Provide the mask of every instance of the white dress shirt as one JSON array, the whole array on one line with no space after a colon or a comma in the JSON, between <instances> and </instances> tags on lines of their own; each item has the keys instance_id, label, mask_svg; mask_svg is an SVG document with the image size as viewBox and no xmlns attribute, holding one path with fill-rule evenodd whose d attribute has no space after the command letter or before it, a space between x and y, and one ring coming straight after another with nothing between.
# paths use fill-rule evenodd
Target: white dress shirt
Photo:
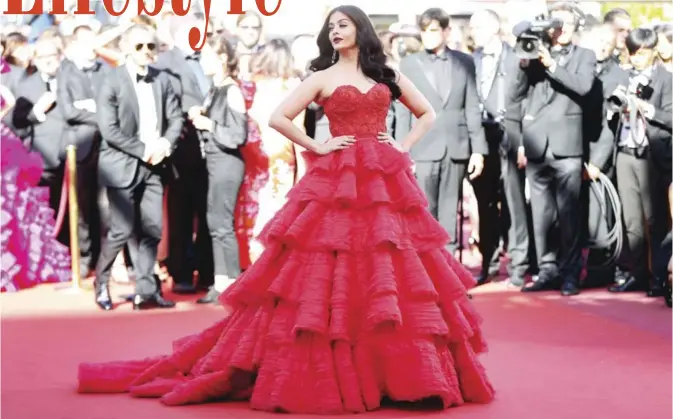
<instances>
[{"instance_id":1,"label":"white dress shirt","mask_svg":"<svg viewBox=\"0 0 673 419\"><path fill-rule=\"evenodd\" d=\"M137 81L137 75L143 76L147 75L147 69L140 69L128 60L125 64L134 87L138 104L139 113L138 118L138 137L145 145L144 159L146 162L156 150L163 148L166 152L167 157L170 153L170 143L165 139L160 137L159 126L159 122L157 118L157 106L161 105L156 103L152 85L144 80Z\"/></svg>"}]
</instances>

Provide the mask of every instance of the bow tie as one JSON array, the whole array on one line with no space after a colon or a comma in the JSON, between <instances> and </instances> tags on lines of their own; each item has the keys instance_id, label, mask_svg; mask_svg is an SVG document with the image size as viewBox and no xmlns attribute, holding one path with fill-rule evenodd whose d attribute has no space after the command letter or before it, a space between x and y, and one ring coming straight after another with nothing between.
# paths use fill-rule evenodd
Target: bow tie
<instances>
[{"instance_id":1,"label":"bow tie","mask_svg":"<svg viewBox=\"0 0 673 419\"><path fill-rule=\"evenodd\" d=\"M445 52L439 53L441 54L436 54L432 52L428 52L429 55L431 60L434 61L438 60L447 61L448 59L448 57L446 53Z\"/></svg>"},{"instance_id":2,"label":"bow tie","mask_svg":"<svg viewBox=\"0 0 673 419\"><path fill-rule=\"evenodd\" d=\"M149 73L144 75L136 74L136 81L139 82L151 83L152 79L152 78L149 74Z\"/></svg>"},{"instance_id":3,"label":"bow tie","mask_svg":"<svg viewBox=\"0 0 673 419\"><path fill-rule=\"evenodd\" d=\"M562 46L564 47L557 48L553 48L551 51L551 55L554 56L565 56L569 54L571 50L571 46Z\"/></svg>"},{"instance_id":4,"label":"bow tie","mask_svg":"<svg viewBox=\"0 0 673 419\"><path fill-rule=\"evenodd\" d=\"M95 63L91 65L92 66L82 68L82 71L86 73L93 72L97 71L100 67L102 65L98 62Z\"/></svg>"},{"instance_id":5,"label":"bow tie","mask_svg":"<svg viewBox=\"0 0 673 419\"><path fill-rule=\"evenodd\" d=\"M200 59L200 53L196 53L188 55L184 58L187 60L192 60L199 61Z\"/></svg>"}]
</instances>

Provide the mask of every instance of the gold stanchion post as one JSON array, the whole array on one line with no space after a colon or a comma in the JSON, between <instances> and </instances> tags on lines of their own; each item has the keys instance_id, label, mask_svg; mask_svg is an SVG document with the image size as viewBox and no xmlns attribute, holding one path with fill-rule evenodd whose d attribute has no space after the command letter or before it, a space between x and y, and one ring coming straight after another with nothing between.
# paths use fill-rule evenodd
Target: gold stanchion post
<instances>
[{"instance_id":1,"label":"gold stanchion post","mask_svg":"<svg viewBox=\"0 0 673 419\"><path fill-rule=\"evenodd\" d=\"M66 161L67 193L69 216L69 228L72 278L67 290L73 292L79 292L83 290L81 281L80 262L80 253L78 231L78 226L79 212L77 190L77 168L76 147L73 145L68 145L66 149Z\"/></svg>"}]
</instances>

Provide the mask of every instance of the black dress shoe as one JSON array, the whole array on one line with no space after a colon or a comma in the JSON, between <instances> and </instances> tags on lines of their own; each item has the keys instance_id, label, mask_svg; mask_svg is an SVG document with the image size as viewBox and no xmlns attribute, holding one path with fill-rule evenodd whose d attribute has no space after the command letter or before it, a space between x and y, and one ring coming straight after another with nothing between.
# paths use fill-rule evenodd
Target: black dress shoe
<instances>
[{"instance_id":1,"label":"black dress shoe","mask_svg":"<svg viewBox=\"0 0 673 419\"><path fill-rule=\"evenodd\" d=\"M492 278L492 277L488 275L480 274L474 278L476 283L475 286L481 286L486 284L487 283L491 282Z\"/></svg>"},{"instance_id":2,"label":"black dress shoe","mask_svg":"<svg viewBox=\"0 0 673 419\"><path fill-rule=\"evenodd\" d=\"M202 297L197 300L197 304L215 304L219 302L219 298L221 294L220 292L216 291L214 287L211 287L206 295Z\"/></svg>"},{"instance_id":3,"label":"black dress shoe","mask_svg":"<svg viewBox=\"0 0 673 419\"><path fill-rule=\"evenodd\" d=\"M635 277L631 276L618 282L608 288L608 291L614 293L632 292L639 291L644 291L644 286L642 285L642 281L638 281Z\"/></svg>"},{"instance_id":4,"label":"black dress shoe","mask_svg":"<svg viewBox=\"0 0 673 419\"><path fill-rule=\"evenodd\" d=\"M95 301L99 308L105 311L109 311L113 309L113 304L110 295L108 286L102 286L104 287L97 288L95 292Z\"/></svg>"},{"instance_id":5,"label":"black dress shoe","mask_svg":"<svg viewBox=\"0 0 673 419\"><path fill-rule=\"evenodd\" d=\"M665 290L661 287L656 286L658 287L651 287L647 292L647 297L653 298L665 296Z\"/></svg>"},{"instance_id":6,"label":"black dress shoe","mask_svg":"<svg viewBox=\"0 0 673 419\"><path fill-rule=\"evenodd\" d=\"M176 303L172 301L166 299L158 293L148 297L144 297L139 295L134 295L133 306L133 310L140 310L152 308L171 308L175 307Z\"/></svg>"},{"instance_id":7,"label":"black dress shoe","mask_svg":"<svg viewBox=\"0 0 673 419\"><path fill-rule=\"evenodd\" d=\"M566 296L572 296L577 295L580 293L580 289L576 285L571 282L566 282L562 285L561 290L561 295Z\"/></svg>"},{"instance_id":8,"label":"black dress shoe","mask_svg":"<svg viewBox=\"0 0 673 419\"><path fill-rule=\"evenodd\" d=\"M542 273L537 276L537 280L534 279L534 282L528 286L522 288L521 291L524 292L536 292L556 290L558 289L558 283L553 275Z\"/></svg>"},{"instance_id":9,"label":"black dress shoe","mask_svg":"<svg viewBox=\"0 0 673 419\"><path fill-rule=\"evenodd\" d=\"M174 283L172 288L172 292L176 294L193 294L198 292L197 288L194 285L186 283Z\"/></svg>"}]
</instances>

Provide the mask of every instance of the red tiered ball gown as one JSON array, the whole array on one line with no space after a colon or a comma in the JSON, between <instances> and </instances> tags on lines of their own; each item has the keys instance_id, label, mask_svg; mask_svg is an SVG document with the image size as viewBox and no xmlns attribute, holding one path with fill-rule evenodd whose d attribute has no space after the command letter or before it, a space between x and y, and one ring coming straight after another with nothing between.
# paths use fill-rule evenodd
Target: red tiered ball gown
<instances>
[{"instance_id":1,"label":"red tiered ball gown","mask_svg":"<svg viewBox=\"0 0 673 419\"><path fill-rule=\"evenodd\" d=\"M349 148L322 156L306 153L310 169L289 195L287 203L268 224L262 235L267 250L220 298L230 313L222 320L200 333L177 340L170 355L132 361L80 365L79 372L80 393L129 392L136 397L156 397L167 405L183 405L223 399L236 400L249 398L252 409L322 414L361 412L378 408L383 397L406 402L438 397L445 407L492 400L494 392L476 355L485 350L478 316L468 299L467 290L473 283L472 276L444 249L449 237L426 209L426 200L414 178L408 156L376 139L377 132L385 130L385 119L390 103L390 92L385 84L378 84L365 94L353 86L341 86L323 104L334 135L356 135L357 143Z\"/></svg>"}]
</instances>

